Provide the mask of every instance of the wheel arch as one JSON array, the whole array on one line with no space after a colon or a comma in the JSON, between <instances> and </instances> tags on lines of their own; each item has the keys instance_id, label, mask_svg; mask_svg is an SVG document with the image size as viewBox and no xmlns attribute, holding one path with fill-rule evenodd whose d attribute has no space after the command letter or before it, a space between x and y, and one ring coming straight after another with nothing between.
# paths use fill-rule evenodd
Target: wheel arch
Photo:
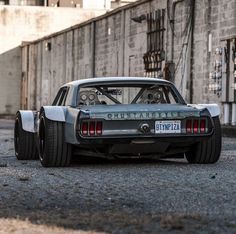
<instances>
[{"instance_id":1,"label":"wheel arch","mask_svg":"<svg viewBox=\"0 0 236 234\"><path fill-rule=\"evenodd\" d=\"M45 114L46 118L53 121L64 122L66 121L66 107L58 106L42 106L40 110L40 115L43 111Z\"/></svg>"},{"instance_id":2,"label":"wheel arch","mask_svg":"<svg viewBox=\"0 0 236 234\"><path fill-rule=\"evenodd\" d=\"M202 109L207 109L209 112L211 116L211 117L215 117L220 116L220 106L219 108L218 104L188 104L188 105L201 110Z\"/></svg>"},{"instance_id":3,"label":"wheel arch","mask_svg":"<svg viewBox=\"0 0 236 234\"><path fill-rule=\"evenodd\" d=\"M20 110L16 113L16 117L18 115L20 115L21 119L22 125L23 130L27 132L36 133L37 131L37 111L25 110Z\"/></svg>"}]
</instances>

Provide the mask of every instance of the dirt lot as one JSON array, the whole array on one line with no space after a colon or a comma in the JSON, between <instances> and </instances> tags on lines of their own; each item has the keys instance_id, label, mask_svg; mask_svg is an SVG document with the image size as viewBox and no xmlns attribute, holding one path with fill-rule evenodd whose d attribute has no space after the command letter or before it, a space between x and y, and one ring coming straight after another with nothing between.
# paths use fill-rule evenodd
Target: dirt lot
<instances>
[{"instance_id":1,"label":"dirt lot","mask_svg":"<svg viewBox=\"0 0 236 234\"><path fill-rule=\"evenodd\" d=\"M236 227L236 138L224 138L224 145L221 159L216 165L188 165L185 160L154 161L142 160L131 160L107 162L92 161L87 163L79 161L68 168L60 169L56 168L50 169L42 168L39 161L17 161L14 156L13 143L13 131L8 129L0 129L0 234L5 233L93 233L101 232L112 233L179 233L183 232L200 233L236 233Z\"/></svg>"}]
</instances>

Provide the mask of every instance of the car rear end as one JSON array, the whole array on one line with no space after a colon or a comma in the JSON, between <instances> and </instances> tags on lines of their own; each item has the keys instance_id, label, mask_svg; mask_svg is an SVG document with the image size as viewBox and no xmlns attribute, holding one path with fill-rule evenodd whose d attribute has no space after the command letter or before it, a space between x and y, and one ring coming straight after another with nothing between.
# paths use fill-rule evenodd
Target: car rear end
<instances>
[{"instance_id":1,"label":"car rear end","mask_svg":"<svg viewBox=\"0 0 236 234\"><path fill-rule=\"evenodd\" d=\"M80 146L105 150L107 154L131 154L136 155L161 154L166 155L185 152L194 144L203 140L211 136L214 130L211 116L207 109L201 110L182 104L159 104L161 105L151 104L147 105L141 104L131 104L129 105L95 106L82 108L78 117L76 127L76 136Z\"/></svg>"}]
</instances>

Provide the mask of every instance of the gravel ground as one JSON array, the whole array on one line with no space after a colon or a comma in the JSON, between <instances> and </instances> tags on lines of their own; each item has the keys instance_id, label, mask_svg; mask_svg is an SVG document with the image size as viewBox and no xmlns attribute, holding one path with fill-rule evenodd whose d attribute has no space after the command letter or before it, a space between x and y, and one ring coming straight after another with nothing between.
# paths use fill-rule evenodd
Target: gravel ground
<instances>
[{"instance_id":1,"label":"gravel ground","mask_svg":"<svg viewBox=\"0 0 236 234\"><path fill-rule=\"evenodd\" d=\"M87 233L99 232L114 233L225 233L236 233L236 166L236 138L224 138L222 156L219 162L213 165L188 165L185 160L165 160L161 161L147 160L122 160L109 162L92 160L86 163L81 161L75 162L70 168L42 168L40 161L17 161L14 155L13 144L13 131L8 129L0 129L0 233L26 233L24 230L30 229L29 233L71 233L83 231ZM25 228L22 232L22 226Z\"/></svg>"}]
</instances>

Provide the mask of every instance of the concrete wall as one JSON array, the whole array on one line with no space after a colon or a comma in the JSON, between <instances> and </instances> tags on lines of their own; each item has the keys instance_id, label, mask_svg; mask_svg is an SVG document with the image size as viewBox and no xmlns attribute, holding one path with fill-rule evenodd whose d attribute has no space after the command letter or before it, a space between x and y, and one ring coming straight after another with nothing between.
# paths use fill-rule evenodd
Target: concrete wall
<instances>
[{"instance_id":1,"label":"concrete wall","mask_svg":"<svg viewBox=\"0 0 236 234\"><path fill-rule=\"evenodd\" d=\"M22 41L30 41L35 40L46 35L62 30L71 26L105 13L105 10L86 10L75 8L58 8L40 7L4 6L0 6L0 36L1 40L0 47L0 54L13 48L20 45Z\"/></svg>"},{"instance_id":2,"label":"concrete wall","mask_svg":"<svg viewBox=\"0 0 236 234\"><path fill-rule=\"evenodd\" d=\"M65 0L49 0L48 2L48 6L54 7L58 5L60 7L80 7L84 9L93 9L100 10L98 9L105 10L110 10L111 6L110 0L95 0L97 1L91 0L75 0L71 1Z\"/></svg>"},{"instance_id":3,"label":"concrete wall","mask_svg":"<svg viewBox=\"0 0 236 234\"><path fill-rule=\"evenodd\" d=\"M11 114L15 114L18 109L20 108L21 76L21 48L17 47L2 54L0 54L1 76L0 74L1 79L0 92L0 115L4 114L7 115Z\"/></svg>"},{"instance_id":4,"label":"concrete wall","mask_svg":"<svg viewBox=\"0 0 236 234\"><path fill-rule=\"evenodd\" d=\"M195 103L216 103L220 104L222 114L221 115L222 123L231 123L232 125L236 124L232 118L232 116L236 115L235 110L232 109L232 102L230 105L228 110L225 109L223 103L225 102L224 98L224 94L228 90L232 91L233 79L226 85L228 79L225 74L226 60L224 49L226 45L223 39L232 37L236 38L236 0L214 1L208 1L196 1L195 22L194 32L193 61L192 71L193 77L192 101ZM217 92L209 89L211 84L215 84L215 81L211 78L210 74L213 74L216 69L214 64L219 56L223 66L218 70L222 70L222 79L219 80L219 84L222 85L221 91ZM222 49L222 55L220 56L216 54L217 48ZM209 35L212 35L212 41L209 46ZM225 120L225 114L229 116ZM233 70L232 65L230 69ZM230 59L232 59L232 55Z\"/></svg>"},{"instance_id":5,"label":"concrete wall","mask_svg":"<svg viewBox=\"0 0 236 234\"><path fill-rule=\"evenodd\" d=\"M34 47L23 56L23 70L22 72L21 59L21 50L19 46L21 45L22 41L31 41L52 33L66 28L104 13L105 11L88 10L67 8L57 8L59 9L40 7L24 7L0 6L0 36L1 40L0 47L0 69L1 73L0 80L1 83L0 88L0 114L15 114L16 110L20 108L20 97L26 95L26 86L32 88L32 92L36 90L36 71L40 71L39 63L36 58L32 60L27 58L28 55L31 56L35 53L36 49ZM32 108L35 104L35 96L24 98L30 101ZM57 51L61 51L60 41L56 42L57 47ZM47 72L42 74L47 77ZM33 80L29 79L26 78L31 76ZM23 85L23 91L21 85L21 81ZM56 58L59 54L55 54ZM58 63L57 66L61 67Z\"/></svg>"},{"instance_id":6,"label":"concrete wall","mask_svg":"<svg viewBox=\"0 0 236 234\"><path fill-rule=\"evenodd\" d=\"M59 86L66 82L66 81L90 77L107 76L145 76L143 56L147 51L147 22L137 23L130 19L160 9L164 9L170 13L165 16L165 37L164 35L165 59L166 62L170 61L175 63L175 77L174 82L187 101L191 101L194 103L209 103L216 102L221 104L222 96L215 93L209 90L209 74L214 67L215 54L214 52L216 48L222 46L222 37L227 37L236 35L236 4L234 0L216 1L211 0L195 1L195 7L191 8L194 1L185 0L180 2L176 1L169 1L157 0L149 1L142 0L137 3L116 10L91 22L84 24L67 31L42 40L34 42L24 47L23 51L27 49L38 48L33 56L37 58L37 64L41 63L41 67L36 69L35 78L39 84L35 95L44 99L37 100L36 107L51 102ZM44 46L48 40L52 45L52 51L45 51ZM212 50L210 53L208 47L209 33L212 34ZM33 107L28 103L25 107L30 108ZM28 60L32 60L31 56Z\"/></svg>"},{"instance_id":7,"label":"concrete wall","mask_svg":"<svg viewBox=\"0 0 236 234\"><path fill-rule=\"evenodd\" d=\"M136 5L128 9L118 10L106 17L102 17L87 24L82 25L66 32L59 33L50 37L35 42L23 47L23 54L27 56L26 50L34 50L36 54L29 54L29 62L37 58L36 64L37 68L29 67L29 70L37 70L35 75L28 76L28 79L36 79L38 84L36 94L28 86L28 94L26 94L23 108L29 108L34 107L31 102L36 103L32 99L34 97L42 97L36 101L38 109L41 105L51 103L59 87L64 83L73 80L91 77L110 76L144 76L143 54L146 52L146 34L147 26L145 23L141 24L136 23L130 19L138 14L146 14L153 8L165 8L166 4L164 0L152 3L147 2L142 5ZM52 43L51 51L45 51L45 43ZM30 102L25 99L28 97L32 97ZM40 50L33 48L42 48ZM27 70L25 73L28 74Z\"/></svg>"}]
</instances>

